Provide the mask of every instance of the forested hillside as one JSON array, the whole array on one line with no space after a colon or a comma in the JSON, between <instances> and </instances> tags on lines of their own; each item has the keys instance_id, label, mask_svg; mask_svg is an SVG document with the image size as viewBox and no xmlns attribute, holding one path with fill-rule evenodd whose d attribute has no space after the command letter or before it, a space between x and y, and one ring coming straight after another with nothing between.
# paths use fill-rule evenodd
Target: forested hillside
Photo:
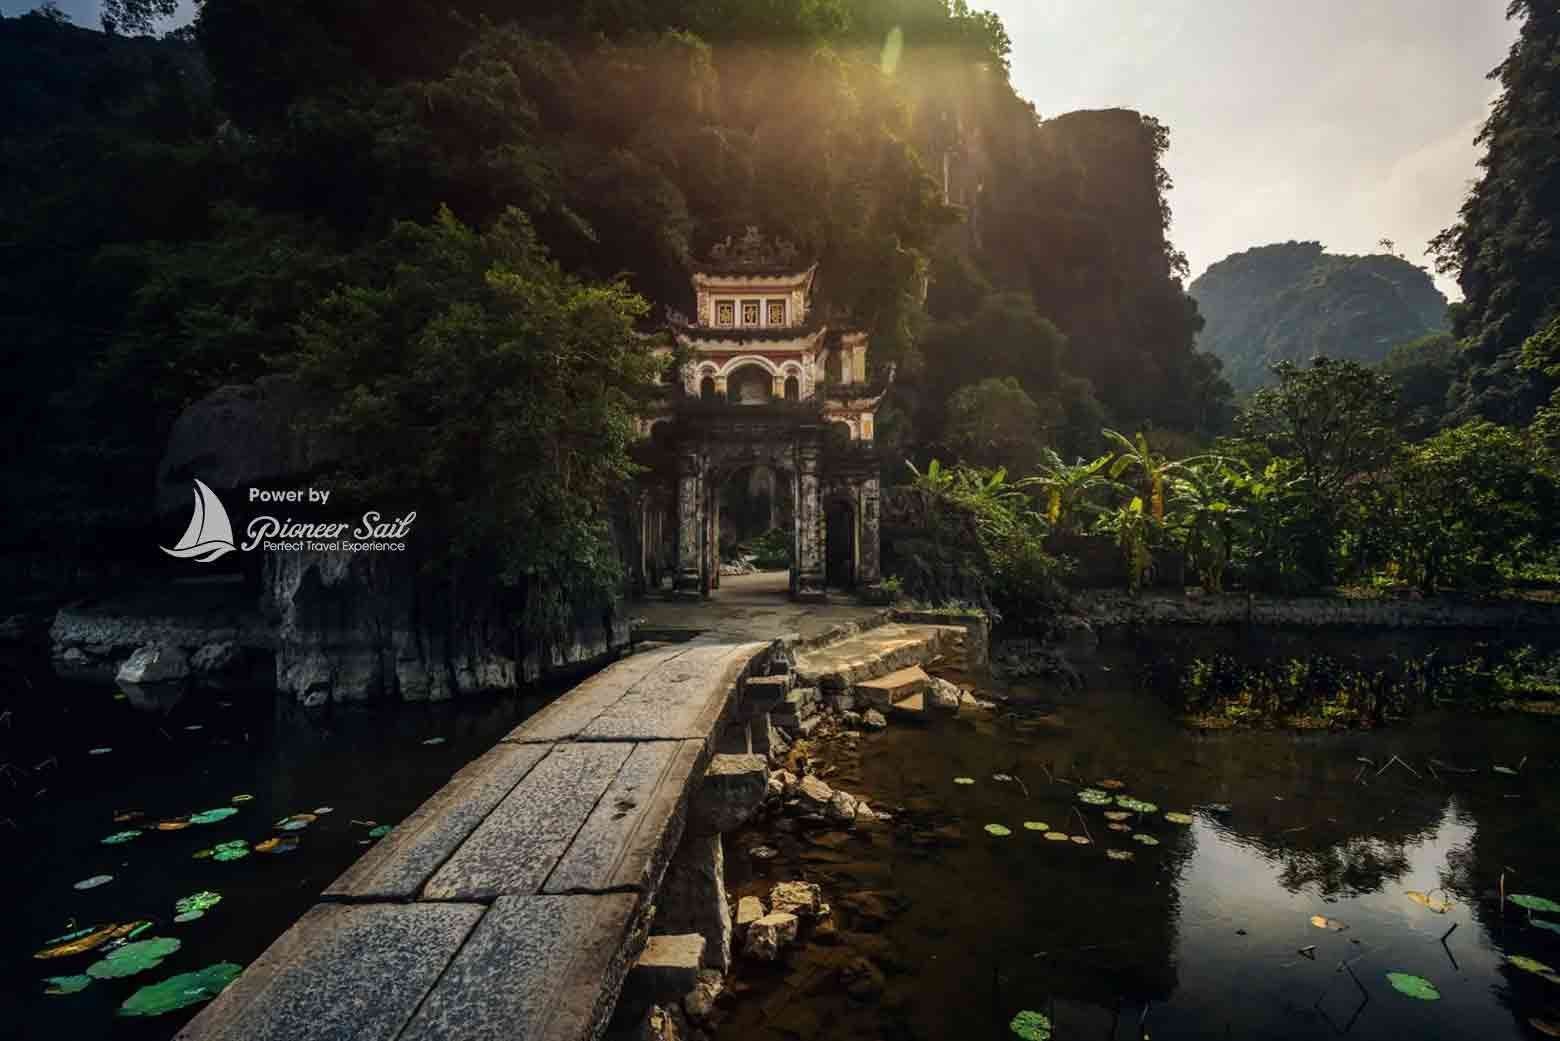
<instances>
[{"instance_id":1,"label":"forested hillside","mask_svg":"<svg viewBox=\"0 0 1560 1041\"><path fill-rule=\"evenodd\" d=\"M16 496L2 535L12 549L111 552L113 532L139 548L161 443L180 409L214 387L277 372L304 373L341 404L331 422L372 451L373 476L406 498L437 503L456 555L497 554L502 572L600 588L612 576L600 550L602 495L626 473L629 420L645 362L622 348L624 330L668 305L687 311L687 265L712 242L755 224L819 258L822 305L872 332L874 364L898 363L900 378L884 424L887 453L922 458L953 442L989 457L982 381L1018 380L1022 437L1069 452L1092 450L1105 423L1213 434L1228 421L1229 390L1193 343L1200 319L1180 283L1186 264L1170 243L1164 126L1130 111L1080 113L1044 120L1007 82L1007 37L997 19L942 0L820 0L799 4L661 0L583 5L492 0L364 5L206 0L192 29L161 40L101 36L38 14L0 22L6 67L44 69L15 100L4 125L4 316L19 359L5 422ZM560 342L594 360L572 382L530 378ZM974 427L948 428L949 399L974 396ZM118 3L119 25L132 26L158 3ZM476 421L497 408L508 438L485 438ZM490 345L525 344L519 360ZM520 545L513 531L553 533ZM496 385L506 401L473 396Z\"/></svg>"},{"instance_id":2,"label":"forested hillside","mask_svg":"<svg viewBox=\"0 0 1560 1041\"><path fill-rule=\"evenodd\" d=\"M1448 329L1447 302L1425 271L1393 255L1347 256L1328 254L1318 242L1293 242L1250 249L1214 264L1188 287L1206 322L1197 343L1223 361L1227 377L1238 391L1247 391L1274 381L1272 367L1280 362L1306 362L1317 355L1372 364L1383 361L1394 347Z\"/></svg>"}]
</instances>

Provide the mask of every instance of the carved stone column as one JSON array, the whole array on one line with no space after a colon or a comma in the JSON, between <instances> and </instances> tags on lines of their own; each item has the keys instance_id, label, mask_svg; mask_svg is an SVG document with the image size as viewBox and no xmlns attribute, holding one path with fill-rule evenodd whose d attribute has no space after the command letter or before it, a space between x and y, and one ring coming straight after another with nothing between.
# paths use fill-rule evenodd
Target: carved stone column
<instances>
[{"instance_id":1,"label":"carved stone column","mask_svg":"<svg viewBox=\"0 0 1560 1041\"><path fill-rule=\"evenodd\" d=\"M859 496L860 515L859 534L859 583L866 588L878 585L881 581L880 512L880 477L872 476L862 480Z\"/></svg>"},{"instance_id":2,"label":"carved stone column","mask_svg":"<svg viewBox=\"0 0 1560 1041\"><path fill-rule=\"evenodd\" d=\"M799 476L797 501L795 507L797 522L796 556L798 575L795 596L800 601L822 601L826 595L826 579L823 531L824 519L821 502L821 482L819 474L819 446L816 440L804 440L798 447Z\"/></svg>"},{"instance_id":3,"label":"carved stone column","mask_svg":"<svg viewBox=\"0 0 1560 1041\"><path fill-rule=\"evenodd\" d=\"M702 566L704 515L701 502L700 455L695 449L685 449L679 455L679 471L677 505L678 513L678 539L677 570L674 582L674 592L678 597L695 599L702 595Z\"/></svg>"}]
</instances>

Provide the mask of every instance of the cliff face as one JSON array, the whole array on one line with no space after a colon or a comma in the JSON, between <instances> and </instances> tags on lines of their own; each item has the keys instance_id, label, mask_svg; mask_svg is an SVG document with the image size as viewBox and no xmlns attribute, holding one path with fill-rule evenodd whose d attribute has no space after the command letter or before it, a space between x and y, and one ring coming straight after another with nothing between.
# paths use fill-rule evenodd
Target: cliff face
<instances>
[{"instance_id":1,"label":"cliff face","mask_svg":"<svg viewBox=\"0 0 1560 1041\"><path fill-rule=\"evenodd\" d=\"M1253 390L1271 380L1270 366L1282 361L1302 362L1319 355L1374 364L1384 359L1392 347L1447 328L1447 300L1435 287L1427 271L1390 255L1348 256L1327 254L1320 243L1290 243L1250 249L1215 264L1188 287L1206 322L1198 346L1223 360L1225 375L1239 392Z\"/></svg>"}]
</instances>

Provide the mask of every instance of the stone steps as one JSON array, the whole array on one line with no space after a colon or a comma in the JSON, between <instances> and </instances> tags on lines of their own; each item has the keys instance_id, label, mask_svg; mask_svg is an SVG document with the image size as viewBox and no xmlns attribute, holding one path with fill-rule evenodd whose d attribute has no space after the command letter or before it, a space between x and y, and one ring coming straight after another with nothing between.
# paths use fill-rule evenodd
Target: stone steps
<instances>
[{"instance_id":1,"label":"stone steps","mask_svg":"<svg viewBox=\"0 0 1560 1041\"><path fill-rule=\"evenodd\" d=\"M815 687L836 708L853 708L861 700L886 708L925 687L929 680L919 667L943 659L962 660L967 630L962 626L907 624L887 624L799 654L794 665L797 687ZM896 692L893 680L885 697L880 681L901 674L906 688Z\"/></svg>"}]
</instances>

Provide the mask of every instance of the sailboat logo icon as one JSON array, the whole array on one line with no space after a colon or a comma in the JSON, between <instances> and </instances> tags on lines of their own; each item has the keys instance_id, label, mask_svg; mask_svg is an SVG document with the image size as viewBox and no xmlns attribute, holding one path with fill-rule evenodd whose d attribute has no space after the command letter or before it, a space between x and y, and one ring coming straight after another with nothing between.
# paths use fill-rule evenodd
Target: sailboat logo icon
<instances>
[{"instance_id":1,"label":"sailboat logo icon","mask_svg":"<svg viewBox=\"0 0 1560 1041\"><path fill-rule=\"evenodd\" d=\"M194 479L194 509L190 524L174 548L160 547L165 553L178 558L192 558L199 562L208 563L236 550L229 518L222 504L213 491L198 479Z\"/></svg>"}]
</instances>

